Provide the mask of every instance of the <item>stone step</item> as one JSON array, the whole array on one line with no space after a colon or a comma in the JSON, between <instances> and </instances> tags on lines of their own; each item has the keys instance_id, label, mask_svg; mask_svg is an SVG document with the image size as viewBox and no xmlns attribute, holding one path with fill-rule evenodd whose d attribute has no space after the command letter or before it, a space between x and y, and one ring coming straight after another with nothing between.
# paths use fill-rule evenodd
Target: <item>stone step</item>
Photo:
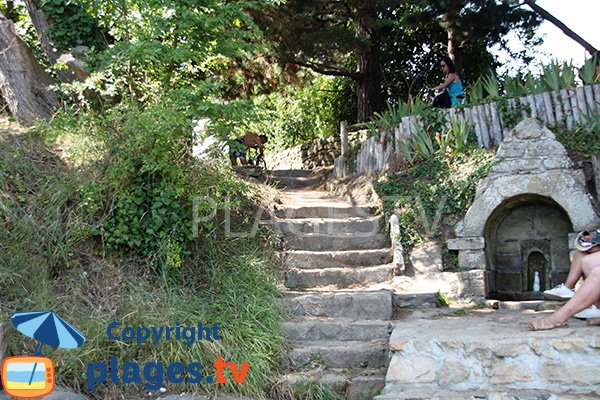
<instances>
[{"instance_id":1,"label":"stone step","mask_svg":"<svg viewBox=\"0 0 600 400\"><path fill-rule=\"evenodd\" d=\"M295 169L291 170L271 170L270 172L270 176L279 178L282 177L289 177L296 178L300 177L304 178L309 177L314 174L313 170L307 169Z\"/></svg>"},{"instance_id":2,"label":"stone step","mask_svg":"<svg viewBox=\"0 0 600 400\"><path fill-rule=\"evenodd\" d=\"M322 292L288 292L288 297L284 300L282 305L284 312L291 316L296 317L312 316L313 317L341 317L356 320L389 320L392 316L392 292L388 290L381 290L377 291L354 291Z\"/></svg>"},{"instance_id":3,"label":"stone step","mask_svg":"<svg viewBox=\"0 0 600 400\"><path fill-rule=\"evenodd\" d=\"M319 185L321 181L322 177L319 175L315 176L299 177L274 176L269 178L268 181L270 184L274 184L277 188L286 189L295 189L306 188Z\"/></svg>"},{"instance_id":4,"label":"stone step","mask_svg":"<svg viewBox=\"0 0 600 400\"><path fill-rule=\"evenodd\" d=\"M428 293L393 293L393 304L396 309L407 309L436 308L440 307L440 300L437 292L435 293L432 292Z\"/></svg>"},{"instance_id":5,"label":"stone step","mask_svg":"<svg viewBox=\"0 0 600 400\"><path fill-rule=\"evenodd\" d=\"M376 234L380 229L382 225L382 217L372 217L368 218L351 218L353 219L344 218L328 219L318 218L276 220L271 222L272 228L286 235L319 234L336 235L354 233L367 233Z\"/></svg>"},{"instance_id":6,"label":"stone step","mask_svg":"<svg viewBox=\"0 0 600 400\"><path fill-rule=\"evenodd\" d=\"M295 289L302 288L312 288L332 285L338 288L344 288L356 285L360 285L385 282L391 280L394 275L394 267L390 264L378 266L343 268L309 269L293 269L285 271L285 283L286 287Z\"/></svg>"},{"instance_id":7,"label":"stone step","mask_svg":"<svg viewBox=\"0 0 600 400\"><path fill-rule=\"evenodd\" d=\"M310 342L292 342L292 347L288 352L290 367L297 368L315 367L320 366L331 368L382 368L388 365L388 340L372 340L370 341L348 341L344 342L338 341L324 341L316 343Z\"/></svg>"},{"instance_id":8,"label":"stone step","mask_svg":"<svg viewBox=\"0 0 600 400\"><path fill-rule=\"evenodd\" d=\"M405 319L396 324L390 340L391 359L386 378L386 385L382 399L402 398L403 394L428 390L434 393L476 391L487 393L533 390L546 393L579 392L600 392L600 376L598 372L600 339L600 330L596 327L587 326L585 322L571 319L568 328L534 332L528 330L527 324L534 319L546 316L551 312L471 309L467 311L439 313L435 318Z\"/></svg>"},{"instance_id":9,"label":"stone step","mask_svg":"<svg viewBox=\"0 0 600 400\"><path fill-rule=\"evenodd\" d=\"M367 369L356 371L352 374L322 369L317 369L313 370L285 374L279 378L277 383L286 387L291 388L311 382L326 386L346 400L362 400L371 399L376 395L380 393L385 384L385 369Z\"/></svg>"},{"instance_id":10,"label":"stone step","mask_svg":"<svg viewBox=\"0 0 600 400\"><path fill-rule=\"evenodd\" d=\"M329 340L352 341L382 339L388 340L393 329L393 325L390 321L374 320L362 320L354 321L350 319L340 318L309 318L311 317L284 322L282 325L286 339L292 341L324 341Z\"/></svg>"},{"instance_id":11,"label":"stone step","mask_svg":"<svg viewBox=\"0 0 600 400\"><path fill-rule=\"evenodd\" d=\"M499 387L494 390L485 390L481 391L471 390L452 391L444 390L411 390L399 392L389 395L379 395L374 397L375 400L587 400L600 398L600 391L590 392L574 392L573 390L563 391L537 390L512 390Z\"/></svg>"},{"instance_id":12,"label":"stone step","mask_svg":"<svg viewBox=\"0 0 600 400\"><path fill-rule=\"evenodd\" d=\"M329 235L306 234L304 235L284 236L284 248L292 250L325 251L360 250L379 249L389 247L387 235L379 234L350 234L333 236Z\"/></svg>"},{"instance_id":13,"label":"stone step","mask_svg":"<svg viewBox=\"0 0 600 400\"><path fill-rule=\"evenodd\" d=\"M335 204L325 206L321 205L305 206L287 207L274 210L275 217L284 219L285 218L332 218L336 219L345 218L369 218L373 216L371 212L372 208L368 206L355 206L339 204Z\"/></svg>"},{"instance_id":14,"label":"stone step","mask_svg":"<svg viewBox=\"0 0 600 400\"><path fill-rule=\"evenodd\" d=\"M393 258L391 249L385 248L386 249L364 250L356 251L352 250L340 251L324 251L322 252L293 250L281 252L278 255L283 264L288 268L307 269L337 267L370 266L386 264L391 263Z\"/></svg>"}]
</instances>

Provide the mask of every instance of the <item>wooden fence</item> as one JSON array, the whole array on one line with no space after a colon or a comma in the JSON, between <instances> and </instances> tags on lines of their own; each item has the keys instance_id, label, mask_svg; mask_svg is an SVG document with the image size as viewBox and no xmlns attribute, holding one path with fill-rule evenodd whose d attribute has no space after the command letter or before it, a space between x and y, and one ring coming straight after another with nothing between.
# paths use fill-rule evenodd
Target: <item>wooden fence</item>
<instances>
[{"instance_id":1,"label":"wooden fence","mask_svg":"<svg viewBox=\"0 0 600 400\"><path fill-rule=\"evenodd\" d=\"M510 111L520 110L523 118L531 117L536 118L548 126L563 126L570 129L585 122L585 116L596 113L600 110L600 83L576 88L525 96L520 98L506 100ZM343 155L335 159L334 169L336 176L344 176L355 173L361 174L388 169L392 161L401 157L399 145L400 141L409 136L415 131L415 124L420 124L419 116L402 117L401 123L395 128L393 142L386 139L384 132L378 137L372 137L360 144L347 155L345 164ZM448 128L451 120L465 121L474 128L479 145L483 148L490 148L498 145L513 126L503 120L498 103L489 103L474 106L448 109L446 113ZM396 143L394 147L387 145L391 142Z\"/></svg>"}]
</instances>

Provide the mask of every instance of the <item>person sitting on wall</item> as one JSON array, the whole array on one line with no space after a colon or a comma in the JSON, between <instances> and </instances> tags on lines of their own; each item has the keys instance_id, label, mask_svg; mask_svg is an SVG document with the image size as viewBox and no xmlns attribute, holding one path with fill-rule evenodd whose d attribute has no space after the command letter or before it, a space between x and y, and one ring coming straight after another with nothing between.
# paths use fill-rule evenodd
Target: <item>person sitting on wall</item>
<instances>
[{"instance_id":1,"label":"person sitting on wall","mask_svg":"<svg viewBox=\"0 0 600 400\"><path fill-rule=\"evenodd\" d=\"M445 57L441 63L442 70L445 75L445 82L431 89L432 91L436 91L444 89L442 93L435 97L433 101L433 107L448 108L461 105L464 97L464 93L462 83L460 77L457 72L453 62L449 57Z\"/></svg>"},{"instance_id":2,"label":"person sitting on wall","mask_svg":"<svg viewBox=\"0 0 600 400\"><path fill-rule=\"evenodd\" d=\"M580 239L592 245L578 248L573 260L566 283L544 292L545 297L553 299L568 299L567 303L548 317L532 321L528 327L532 330L547 330L567 326L566 321L572 316L587 319L590 325L600 325L600 310L596 307L600 306L600 250L598 246L600 239L600 232L596 231L591 233L587 232L580 234L576 240L576 247ZM581 276L586 278L576 292L572 289Z\"/></svg>"},{"instance_id":3,"label":"person sitting on wall","mask_svg":"<svg viewBox=\"0 0 600 400\"><path fill-rule=\"evenodd\" d=\"M238 138L228 141L229 149L229 155L232 166L238 166L237 161L239 159L242 165L247 165L248 162L246 156L247 151L251 149L257 149L262 157L264 154L264 150L263 145L268 142L268 137L265 135L259 135L249 132Z\"/></svg>"}]
</instances>

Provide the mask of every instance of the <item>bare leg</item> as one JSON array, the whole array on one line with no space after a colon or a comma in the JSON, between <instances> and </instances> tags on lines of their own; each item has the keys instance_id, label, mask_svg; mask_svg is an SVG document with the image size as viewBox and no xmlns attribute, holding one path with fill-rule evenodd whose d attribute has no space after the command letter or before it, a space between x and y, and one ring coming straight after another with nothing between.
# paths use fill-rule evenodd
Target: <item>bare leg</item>
<instances>
[{"instance_id":1,"label":"bare leg","mask_svg":"<svg viewBox=\"0 0 600 400\"><path fill-rule=\"evenodd\" d=\"M230 159L232 166L237 166L237 157L233 156L230 156Z\"/></svg>"},{"instance_id":2,"label":"bare leg","mask_svg":"<svg viewBox=\"0 0 600 400\"><path fill-rule=\"evenodd\" d=\"M576 250L570 267L568 276L565 282L565 286L573 290L577 282L583 275L581 263L583 256L587 254L581 251Z\"/></svg>"},{"instance_id":3,"label":"bare leg","mask_svg":"<svg viewBox=\"0 0 600 400\"><path fill-rule=\"evenodd\" d=\"M567 319L582 310L595 303L600 297L600 268L593 268L579 289L567 303L548 317L532 321L528 327L532 330L546 330L566 326Z\"/></svg>"}]
</instances>

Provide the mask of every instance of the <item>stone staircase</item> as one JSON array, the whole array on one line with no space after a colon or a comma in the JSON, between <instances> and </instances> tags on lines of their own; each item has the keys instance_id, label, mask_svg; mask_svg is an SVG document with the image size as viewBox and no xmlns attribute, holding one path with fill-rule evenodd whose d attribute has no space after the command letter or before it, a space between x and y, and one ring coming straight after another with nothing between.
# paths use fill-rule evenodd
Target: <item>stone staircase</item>
<instances>
[{"instance_id":1,"label":"stone staircase","mask_svg":"<svg viewBox=\"0 0 600 400\"><path fill-rule=\"evenodd\" d=\"M389 337L392 331L393 299L391 290L377 290L373 286L391 280L394 274L392 255L382 218L373 216L371 207L353 205L324 191L312 190L308 188L320 182L320 177L308 171L285 171L271 177L272 182L285 189L281 204L274 212L274 227L282 235L284 249L279 253L285 272L286 298L284 309L288 318L283 326L288 348L284 365L286 373L282 380L291 387L309 381L326 384L347 399L370 399L383 389L389 358Z\"/></svg>"},{"instance_id":2,"label":"stone staircase","mask_svg":"<svg viewBox=\"0 0 600 400\"><path fill-rule=\"evenodd\" d=\"M275 208L273 225L282 235L284 248L280 252L287 290L283 308L288 318L283 324L288 350L284 362L285 373L280 382L290 386L310 381L329 385L344 399L411 400L575 400L600 399L600 329L572 319L568 328L541 332L530 332L526 324L561 305L556 302L487 302L487 307L439 308L435 291L461 294L482 291L484 269L454 273L443 272L438 262L431 263L432 255L411 258L413 265L408 275L396 276L390 245L382 219L374 217L369 207L353 205L326 192L309 188L322 180L309 171L280 172L271 179L283 188L282 202Z\"/></svg>"}]
</instances>

